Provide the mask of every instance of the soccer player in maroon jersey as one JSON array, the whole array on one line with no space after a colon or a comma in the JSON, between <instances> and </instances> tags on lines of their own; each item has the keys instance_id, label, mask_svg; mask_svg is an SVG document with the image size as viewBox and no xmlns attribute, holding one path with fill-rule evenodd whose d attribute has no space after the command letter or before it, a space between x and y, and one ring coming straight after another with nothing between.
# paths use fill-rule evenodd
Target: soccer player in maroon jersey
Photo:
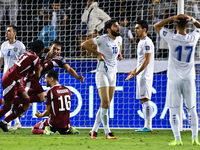
<instances>
[{"instance_id":1,"label":"soccer player in maroon jersey","mask_svg":"<svg viewBox=\"0 0 200 150\"><path fill-rule=\"evenodd\" d=\"M4 103L5 103L3 107L0 111L0 118L2 118L11 108L12 103L15 104L22 104L17 110L17 112L13 112L3 120L0 123L0 127L4 132L8 132L7 125L7 123L19 116L29 108L29 104L30 98L23 87L20 82L21 78L34 73L34 77L38 79L40 78L40 60L38 56L42 54L44 50L44 44L41 40L37 40L32 43L30 47L31 49L25 52L21 55L16 63L3 75L2 80ZM17 94L20 97L16 97Z\"/></svg>"},{"instance_id":2,"label":"soccer player in maroon jersey","mask_svg":"<svg viewBox=\"0 0 200 150\"><path fill-rule=\"evenodd\" d=\"M70 121L70 117L71 97L71 91L66 87L59 84L58 79L58 74L55 70L50 70L45 76L45 82L47 86L47 87L51 86L51 89L47 91L47 93L46 110L42 113L38 111L35 115L39 118L45 117L50 115L50 117L36 124L32 129L32 133L35 134L53 134L57 131L61 134L79 134L78 130L77 130L71 126Z\"/></svg>"},{"instance_id":3,"label":"soccer player in maroon jersey","mask_svg":"<svg viewBox=\"0 0 200 150\"><path fill-rule=\"evenodd\" d=\"M44 53L40 56L41 63L40 61L42 67L41 76L43 76L47 71L52 69L53 67L57 66L61 68L63 68L72 76L78 80L82 82L84 82L84 77L81 75L77 75L76 71L72 68L69 65L65 59L65 58L60 55L62 46L62 43L56 40L54 41L52 41L50 48L45 48L45 49ZM27 92L31 98L30 100L31 104L33 102L44 102L45 98L44 97L44 92L40 84L37 80L37 79L31 77L27 77L29 78L25 79L23 85L26 86Z\"/></svg>"}]
</instances>

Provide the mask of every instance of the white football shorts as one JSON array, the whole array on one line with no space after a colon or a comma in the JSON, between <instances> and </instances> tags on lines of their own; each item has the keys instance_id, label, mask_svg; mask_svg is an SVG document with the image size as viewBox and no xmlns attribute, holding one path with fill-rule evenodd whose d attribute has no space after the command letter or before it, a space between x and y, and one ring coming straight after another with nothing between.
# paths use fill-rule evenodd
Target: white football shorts
<instances>
[{"instance_id":1,"label":"white football shorts","mask_svg":"<svg viewBox=\"0 0 200 150\"><path fill-rule=\"evenodd\" d=\"M116 72L112 72L108 73L104 72L96 72L95 78L96 82L97 88L109 86L110 87L115 87L116 85Z\"/></svg>"},{"instance_id":2,"label":"white football shorts","mask_svg":"<svg viewBox=\"0 0 200 150\"><path fill-rule=\"evenodd\" d=\"M184 101L187 108L189 108L189 109L195 106L196 106L196 91L195 80L172 80L168 79L167 84L167 88L166 105L168 107L180 107L181 105L181 99L183 98Z\"/></svg>"},{"instance_id":3,"label":"white football shorts","mask_svg":"<svg viewBox=\"0 0 200 150\"><path fill-rule=\"evenodd\" d=\"M142 99L146 98L151 99L152 93L152 86L153 80L147 80L142 77L137 76L136 85L136 99Z\"/></svg>"}]
</instances>

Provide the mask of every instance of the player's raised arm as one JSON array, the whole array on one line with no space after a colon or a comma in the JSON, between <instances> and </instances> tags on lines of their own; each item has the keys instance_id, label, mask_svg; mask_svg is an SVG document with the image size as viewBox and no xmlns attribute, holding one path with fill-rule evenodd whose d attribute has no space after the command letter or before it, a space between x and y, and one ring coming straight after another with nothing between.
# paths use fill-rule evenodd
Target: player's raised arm
<instances>
[{"instance_id":1,"label":"player's raised arm","mask_svg":"<svg viewBox=\"0 0 200 150\"><path fill-rule=\"evenodd\" d=\"M82 75L78 75L74 69L69 66L69 64L66 64L63 66L66 71L72 76L82 82L84 82L84 77Z\"/></svg>"},{"instance_id":2,"label":"player's raised arm","mask_svg":"<svg viewBox=\"0 0 200 150\"><path fill-rule=\"evenodd\" d=\"M200 28L200 22L198 21L194 18L190 16L185 16L189 19L186 20L191 22L196 26L194 27Z\"/></svg>"},{"instance_id":3,"label":"player's raised arm","mask_svg":"<svg viewBox=\"0 0 200 150\"><path fill-rule=\"evenodd\" d=\"M179 15L173 16L165 19L155 24L154 23L154 28L159 35L161 29L162 29L163 26L172 21L178 21L178 18L186 18L187 16L188 15L181 14Z\"/></svg>"}]
</instances>

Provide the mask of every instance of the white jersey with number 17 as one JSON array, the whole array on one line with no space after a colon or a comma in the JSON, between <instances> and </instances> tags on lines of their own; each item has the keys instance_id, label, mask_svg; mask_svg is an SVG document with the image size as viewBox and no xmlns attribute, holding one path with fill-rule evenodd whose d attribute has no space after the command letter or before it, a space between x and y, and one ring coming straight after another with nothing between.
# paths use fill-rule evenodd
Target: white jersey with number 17
<instances>
[{"instance_id":1,"label":"white jersey with number 17","mask_svg":"<svg viewBox=\"0 0 200 150\"><path fill-rule=\"evenodd\" d=\"M16 42L12 44L9 44L8 41L5 42L1 45L1 49L0 58L1 56L4 60L4 69L3 73L5 74L9 68L11 68L15 63L18 59L22 53L26 51L25 47L23 43L17 40L16 41Z\"/></svg>"},{"instance_id":2,"label":"white jersey with number 17","mask_svg":"<svg viewBox=\"0 0 200 150\"><path fill-rule=\"evenodd\" d=\"M179 34L175 34L163 28L160 31L160 36L165 39L168 44L169 50L168 70L168 72L167 74L169 79L174 80L188 80L195 79L195 73L194 60L195 48L197 43L200 36L200 29L197 28L192 32L188 34L184 35Z\"/></svg>"}]
</instances>

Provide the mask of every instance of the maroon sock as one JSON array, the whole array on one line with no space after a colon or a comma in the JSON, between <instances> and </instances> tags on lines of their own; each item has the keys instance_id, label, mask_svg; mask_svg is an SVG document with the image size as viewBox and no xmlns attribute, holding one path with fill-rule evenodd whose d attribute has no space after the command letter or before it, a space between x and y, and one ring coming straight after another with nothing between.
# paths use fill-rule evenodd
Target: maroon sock
<instances>
[{"instance_id":1,"label":"maroon sock","mask_svg":"<svg viewBox=\"0 0 200 150\"><path fill-rule=\"evenodd\" d=\"M44 130L42 129L33 129L32 132L32 134L43 134L44 132Z\"/></svg>"},{"instance_id":2,"label":"maroon sock","mask_svg":"<svg viewBox=\"0 0 200 150\"><path fill-rule=\"evenodd\" d=\"M0 118L2 118L11 108L11 106L6 106L4 105L2 109L0 111Z\"/></svg>"},{"instance_id":3,"label":"maroon sock","mask_svg":"<svg viewBox=\"0 0 200 150\"><path fill-rule=\"evenodd\" d=\"M21 107L23 106L19 106L17 110L17 114L15 116L11 113L10 115L3 119L8 123L12 120L13 120L18 117L24 112L25 112L23 108Z\"/></svg>"},{"instance_id":4,"label":"maroon sock","mask_svg":"<svg viewBox=\"0 0 200 150\"><path fill-rule=\"evenodd\" d=\"M13 104L26 104L30 102L30 97L25 99L24 99L17 97L13 99Z\"/></svg>"},{"instance_id":5,"label":"maroon sock","mask_svg":"<svg viewBox=\"0 0 200 150\"><path fill-rule=\"evenodd\" d=\"M2 99L0 99L0 107L2 103Z\"/></svg>"},{"instance_id":6,"label":"maroon sock","mask_svg":"<svg viewBox=\"0 0 200 150\"><path fill-rule=\"evenodd\" d=\"M40 97L36 95L31 95L30 98L30 103L37 102L41 102Z\"/></svg>"}]
</instances>

